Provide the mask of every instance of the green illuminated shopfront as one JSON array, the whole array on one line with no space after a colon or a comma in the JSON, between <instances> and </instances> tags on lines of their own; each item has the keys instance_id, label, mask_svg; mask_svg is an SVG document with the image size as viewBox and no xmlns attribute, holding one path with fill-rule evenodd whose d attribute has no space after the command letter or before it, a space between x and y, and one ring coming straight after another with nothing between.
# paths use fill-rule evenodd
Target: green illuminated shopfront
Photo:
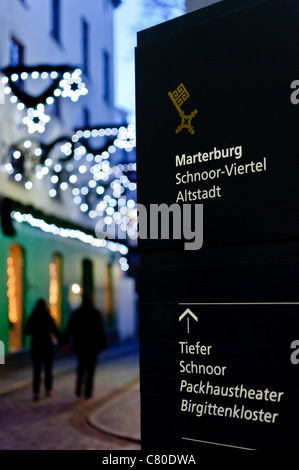
<instances>
[{"instance_id":1,"label":"green illuminated shopfront","mask_svg":"<svg viewBox=\"0 0 299 470\"><path fill-rule=\"evenodd\" d=\"M19 351L29 346L29 339L23 333L24 327L36 301L40 298L48 299L52 315L60 328L64 328L71 310L79 304L83 292L93 293L96 305L103 313L106 326L110 331L117 331L117 310L119 285L125 275L120 268L119 260L126 252L126 246L99 240L83 232L60 228L43 220L36 218L30 214L25 216L16 211L13 224L15 234L7 235L0 229L0 340L4 342L7 355ZM92 246L89 242L99 245L104 246Z\"/></svg>"}]
</instances>

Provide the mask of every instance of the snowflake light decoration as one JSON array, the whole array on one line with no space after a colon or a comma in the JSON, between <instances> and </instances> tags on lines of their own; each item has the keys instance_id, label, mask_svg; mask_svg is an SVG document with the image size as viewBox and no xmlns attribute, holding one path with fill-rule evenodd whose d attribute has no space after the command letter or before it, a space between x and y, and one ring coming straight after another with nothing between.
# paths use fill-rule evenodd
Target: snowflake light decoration
<instances>
[{"instance_id":1,"label":"snowflake light decoration","mask_svg":"<svg viewBox=\"0 0 299 470\"><path fill-rule=\"evenodd\" d=\"M46 124L50 121L50 116L46 115L45 112L45 108L43 104L39 104L36 109L30 108L27 111L27 116L23 119L23 123L27 125L29 134L32 134L36 132L42 133L46 130L45 129Z\"/></svg>"},{"instance_id":2,"label":"snowflake light decoration","mask_svg":"<svg viewBox=\"0 0 299 470\"><path fill-rule=\"evenodd\" d=\"M72 101L77 101L81 95L82 96L87 95L88 91L85 85L82 80L81 76L82 72L80 69L76 69L73 73L68 72L64 73L63 79L60 81L59 85L62 90L62 97L70 97Z\"/></svg>"}]
</instances>

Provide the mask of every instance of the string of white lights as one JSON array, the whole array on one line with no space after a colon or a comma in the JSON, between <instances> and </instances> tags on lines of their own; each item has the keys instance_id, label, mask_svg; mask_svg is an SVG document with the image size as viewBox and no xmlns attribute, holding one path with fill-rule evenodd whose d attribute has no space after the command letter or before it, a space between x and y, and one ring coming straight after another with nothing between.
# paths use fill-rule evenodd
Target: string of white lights
<instances>
[{"instance_id":1,"label":"string of white lights","mask_svg":"<svg viewBox=\"0 0 299 470\"><path fill-rule=\"evenodd\" d=\"M115 137L114 141L107 151L108 155L104 154L101 158L109 158L110 154L115 152L116 148L124 149L128 152L132 151L136 146L136 138L135 125L131 123L127 127L123 126L119 128L113 127L101 128L89 130L79 130L72 136L72 140L74 143L78 142L81 138L88 139L91 137Z\"/></svg>"},{"instance_id":2,"label":"string of white lights","mask_svg":"<svg viewBox=\"0 0 299 470\"><path fill-rule=\"evenodd\" d=\"M29 135L37 132L41 133L45 132L45 126L50 120L50 116L45 113L45 105L52 105L57 97L69 98L74 102L78 101L80 96L84 96L89 92L81 77L82 73L81 69L76 69L72 72L65 72L57 87L54 91L52 95L47 96L45 103L39 103L35 108L29 107L27 110L27 114L23 119L23 123L27 126ZM44 71L44 72L33 71L30 73L24 71L20 74L14 73L9 76L2 77L2 84L4 87L4 94L8 96L10 95L10 102L16 104L18 110L23 111L26 106L13 92L9 84L9 80L15 83L20 80L25 81L30 78L36 80L40 78L44 80L49 79L56 80L59 76L57 71L54 70L51 72Z\"/></svg>"},{"instance_id":3,"label":"string of white lights","mask_svg":"<svg viewBox=\"0 0 299 470\"><path fill-rule=\"evenodd\" d=\"M70 190L72 195L74 204L78 205L79 209L92 219L105 215L107 225L111 225L114 221L122 230L127 232L128 224L132 219L133 210L135 205L134 199L134 193L137 187L136 183L131 181L125 173L136 171L136 163L119 164L111 167L108 160L100 161L99 156L87 153L84 146L78 146L73 162L69 162L64 165L49 158L45 160L44 164L37 164L35 168L35 176L37 180L41 180L51 172L50 180L53 186L49 190L49 196L55 199L59 190L63 191ZM19 160L24 152L29 151L36 157L41 157L42 149L28 138L18 148L12 152L12 159ZM24 178L26 190L30 190L34 187L31 179L27 180L21 172L15 172L14 179L19 182ZM14 171L12 164L8 163L2 166L2 170L12 175ZM126 198L125 194L128 189L133 197ZM70 143L65 143L62 147L69 149ZM134 225L130 224L129 229L132 233Z\"/></svg>"},{"instance_id":4,"label":"string of white lights","mask_svg":"<svg viewBox=\"0 0 299 470\"><path fill-rule=\"evenodd\" d=\"M80 230L59 227L54 224L48 224L45 220L36 218L31 214L23 214L18 211L12 211L11 216L16 222L29 224L31 227L39 229L46 233L64 238L77 240L83 243L88 244L94 247L107 249L111 252L118 253L122 255L119 261L120 266L123 271L127 271L129 268L128 262L125 257L128 253L128 249L125 245L107 240L97 238Z\"/></svg>"},{"instance_id":5,"label":"string of white lights","mask_svg":"<svg viewBox=\"0 0 299 470\"><path fill-rule=\"evenodd\" d=\"M30 137L23 141L23 150L20 146L12 152L11 161L1 166L1 170L8 174L18 182L23 181L25 189L29 191L34 187L34 175L37 180L41 180L51 172L50 180L52 185L49 189L49 196L53 198L57 197L59 192L70 190L75 204L79 207L80 211L93 219L105 212L107 226L114 222L125 231L131 218L136 203L131 196L127 201L124 195L127 191L134 193L137 187L136 183L130 180L126 173L136 171L136 163L121 165L111 166L109 160L111 155L118 149L130 152L136 147L135 125L131 124L127 126L102 128L88 130L78 129L71 139L72 143L67 142L61 146L61 152L67 157L71 155L74 145L78 144L74 151L74 164L70 163L62 164L49 158L42 163L38 163L38 158L42 156L42 148L31 141ZM52 96L43 97L45 103L40 103L35 107L27 108L27 114L23 119L23 123L28 127L28 134L43 133L50 118L46 113L46 105L52 105L57 97L61 96L65 98L69 97L73 101L77 101L79 97L88 93L87 89L81 78L82 72L79 68L71 72L66 72L60 75L57 71L39 71L13 73L2 78L5 95L11 95L10 101L16 104L18 109L22 110L26 107L12 91L12 82L41 79L56 80L58 85L54 91L52 86ZM80 139L88 139L92 137L115 137L112 144L102 153L94 154L87 150ZM26 164L22 170L15 170L19 167L13 163L23 157L31 164L35 158L34 171L26 175Z\"/></svg>"},{"instance_id":6,"label":"string of white lights","mask_svg":"<svg viewBox=\"0 0 299 470\"><path fill-rule=\"evenodd\" d=\"M113 144L108 147L102 154L95 154L87 153L84 146L79 147L74 159L79 160L84 156L88 162L92 162L88 171L93 175L87 186L80 189L73 187L74 203L80 204L80 208L83 212L87 212L90 218L95 218L98 212L102 213L107 210L106 217L106 221L108 225L114 222L122 227L125 232L128 225L128 214L131 210L133 206L123 206L119 212L113 208L118 204L118 200L122 201L124 192L128 190L132 192L136 191L137 187L136 183L132 182L124 173L130 171L136 171L136 163L125 164L121 164L111 167L109 161L110 156L115 152L117 148L130 152L136 147L135 124L130 124L126 127L122 126L119 128L103 128L88 130L79 130L72 136L72 141L76 143L82 138L86 139L100 137L115 137ZM97 195L103 195L103 199L98 202L96 209L89 209L88 204L82 203L82 194L88 194L91 188L96 188ZM112 196L105 194L105 188L100 183L102 181L107 183L112 177L112 180L109 185L112 191ZM88 170L85 164L79 166L79 172L84 173ZM70 176L71 180L75 182L76 176ZM70 145L66 149L68 154L70 151Z\"/></svg>"},{"instance_id":7,"label":"string of white lights","mask_svg":"<svg viewBox=\"0 0 299 470\"><path fill-rule=\"evenodd\" d=\"M76 184L78 181L78 177L74 172L74 164L66 165L65 169L71 173L67 182L60 182L60 189L64 190L68 189L71 183L72 189L73 200L83 213L87 213L90 218L94 219L99 214L103 215L103 212L107 211L105 220L108 226L114 222L121 227L123 231L126 231L128 226L128 215L132 215L132 209L135 205L134 199L128 198L129 205L123 204L123 194L128 190L135 193L138 185L130 180L125 172L136 172L136 163L120 164L114 166L110 166L109 157L119 148L130 152L136 145L135 125L130 124L126 127L122 126L119 128L104 128L89 130L78 130L71 140L79 145L75 150L74 160L78 163L77 172L81 175L87 175L91 172L91 177L88 182L80 188ZM88 139L92 137L108 137L112 135L116 137L112 145L106 150L100 154L87 153L85 146L78 141L83 138ZM103 195L102 200L98 201L96 207L90 208L84 197L93 192L97 192L97 197ZM61 146L61 150L66 156L70 155L72 150L70 142ZM57 190L52 188L50 191L50 196L55 197L57 194ZM52 176L52 183L58 183L59 179L57 175ZM115 210L116 205L121 205L120 211ZM107 195L107 189L111 189L111 195ZM128 229L132 232L132 226ZM132 201L134 205L132 208Z\"/></svg>"}]
</instances>

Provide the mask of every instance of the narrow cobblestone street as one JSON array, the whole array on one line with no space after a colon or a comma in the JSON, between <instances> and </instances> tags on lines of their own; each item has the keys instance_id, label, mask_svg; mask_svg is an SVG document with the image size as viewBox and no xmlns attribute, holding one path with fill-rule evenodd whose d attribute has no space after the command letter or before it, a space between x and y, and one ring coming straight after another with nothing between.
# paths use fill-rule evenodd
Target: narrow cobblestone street
<instances>
[{"instance_id":1,"label":"narrow cobblestone street","mask_svg":"<svg viewBox=\"0 0 299 470\"><path fill-rule=\"evenodd\" d=\"M69 360L68 369L55 374L53 397L43 397L37 402L32 401L31 387L30 383L0 396L0 450L140 450L140 444L138 439L139 431L139 383L138 356L136 352L123 357L116 357L102 361L100 357L95 380L95 388L93 398L87 400L75 397L74 390L76 364L74 360ZM103 427L101 423L101 411L103 407ZM130 408L127 415L125 409L126 403Z\"/></svg>"}]
</instances>

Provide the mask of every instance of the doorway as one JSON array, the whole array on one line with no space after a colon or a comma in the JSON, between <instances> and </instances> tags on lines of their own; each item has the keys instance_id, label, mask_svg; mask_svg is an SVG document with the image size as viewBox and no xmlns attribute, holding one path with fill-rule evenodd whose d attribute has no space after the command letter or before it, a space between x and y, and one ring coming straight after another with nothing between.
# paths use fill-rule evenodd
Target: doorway
<instances>
[{"instance_id":1,"label":"doorway","mask_svg":"<svg viewBox=\"0 0 299 470\"><path fill-rule=\"evenodd\" d=\"M13 244L10 248L9 255L7 259L7 285L8 307L9 333L9 340L8 349L10 352L14 352L22 348L23 344L23 336L22 332L23 322L23 312L24 280L24 252L22 247L17 244Z\"/></svg>"},{"instance_id":2,"label":"doorway","mask_svg":"<svg viewBox=\"0 0 299 470\"><path fill-rule=\"evenodd\" d=\"M49 302L50 312L58 328L62 327L61 326L62 320L62 256L58 253L54 253L53 256L52 261L49 266Z\"/></svg>"}]
</instances>

